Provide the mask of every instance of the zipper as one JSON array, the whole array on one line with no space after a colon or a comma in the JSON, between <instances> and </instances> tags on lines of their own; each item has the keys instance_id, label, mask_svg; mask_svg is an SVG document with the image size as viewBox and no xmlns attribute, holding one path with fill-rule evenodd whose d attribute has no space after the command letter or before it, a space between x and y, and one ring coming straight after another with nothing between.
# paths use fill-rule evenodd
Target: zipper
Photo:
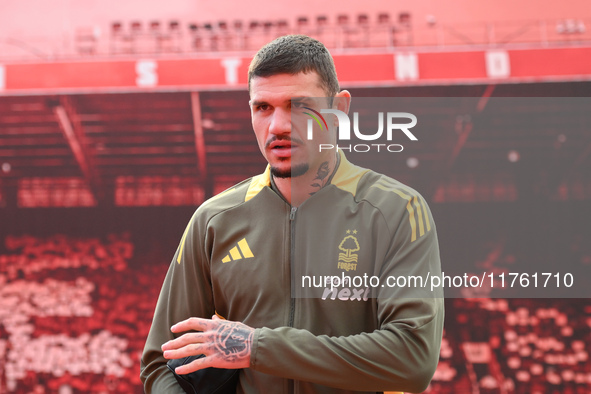
<instances>
[{"instance_id":1,"label":"zipper","mask_svg":"<svg viewBox=\"0 0 591 394\"><path fill-rule=\"evenodd\" d=\"M291 207L290 216L290 221L294 221L295 217L295 215L297 211L298 208L296 207ZM292 229L293 231L293 228Z\"/></svg>"},{"instance_id":2,"label":"zipper","mask_svg":"<svg viewBox=\"0 0 591 394\"><path fill-rule=\"evenodd\" d=\"M290 226L290 277L293 273L292 265L295 258L295 221L296 215L298 208L292 206L289 214ZM291 293L293 291L292 287L291 278L290 279L290 306L288 327L294 327L295 303L295 299ZM295 391L295 381L292 379L288 379L288 394L293 394Z\"/></svg>"},{"instance_id":3,"label":"zipper","mask_svg":"<svg viewBox=\"0 0 591 394\"><path fill-rule=\"evenodd\" d=\"M293 272L292 265L294 263L295 255L295 219L298 208L296 207L291 207L290 214L290 226L291 224L290 233L290 271ZM295 307L295 299L290 294L290 309L288 326L292 328L294 323Z\"/></svg>"}]
</instances>

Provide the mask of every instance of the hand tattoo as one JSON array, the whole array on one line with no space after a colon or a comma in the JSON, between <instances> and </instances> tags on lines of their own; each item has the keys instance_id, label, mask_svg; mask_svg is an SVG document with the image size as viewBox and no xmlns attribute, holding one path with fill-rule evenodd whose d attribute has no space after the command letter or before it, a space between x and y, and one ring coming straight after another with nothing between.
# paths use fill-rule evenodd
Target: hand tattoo
<instances>
[{"instance_id":1,"label":"hand tattoo","mask_svg":"<svg viewBox=\"0 0 591 394\"><path fill-rule=\"evenodd\" d=\"M313 181L314 182L310 185L313 187L317 187L318 189L317 191L309 193L311 194L309 195L313 195L325 185L327 180L327 176L329 175L329 162L327 161L322 163L318 169L317 174Z\"/></svg>"},{"instance_id":2,"label":"hand tattoo","mask_svg":"<svg viewBox=\"0 0 591 394\"><path fill-rule=\"evenodd\" d=\"M210 367L232 369L249 368L251 353L255 329L239 322L222 320L213 315L212 319L190 318L176 324L170 329L174 333L189 331L198 331L187 333L162 345L163 356L168 359L176 359L189 356L204 354L205 356L183 366L177 367L176 371L179 375L193 372L199 369Z\"/></svg>"},{"instance_id":3,"label":"hand tattoo","mask_svg":"<svg viewBox=\"0 0 591 394\"><path fill-rule=\"evenodd\" d=\"M239 324L235 322L231 322L222 324L217 328L214 343L216 349L223 357L227 361L235 361L239 359L250 355L250 348L253 336L253 331L246 330Z\"/></svg>"}]
</instances>

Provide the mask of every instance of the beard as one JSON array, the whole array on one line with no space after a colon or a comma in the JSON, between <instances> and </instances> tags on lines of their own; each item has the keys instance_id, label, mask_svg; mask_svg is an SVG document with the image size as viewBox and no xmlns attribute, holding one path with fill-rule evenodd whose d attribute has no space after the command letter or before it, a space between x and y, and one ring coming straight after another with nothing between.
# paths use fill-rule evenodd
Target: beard
<instances>
[{"instance_id":1,"label":"beard","mask_svg":"<svg viewBox=\"0 0 591 394\"><path fill-rule=\"evenodd\" d=\"M271 173L274 177L279 178L292 178L300 176L305 174L309 170L309 166L307 163L297 164L287 169L283 170L276 167L271 167Z\"/></svg>"}]
</instances>

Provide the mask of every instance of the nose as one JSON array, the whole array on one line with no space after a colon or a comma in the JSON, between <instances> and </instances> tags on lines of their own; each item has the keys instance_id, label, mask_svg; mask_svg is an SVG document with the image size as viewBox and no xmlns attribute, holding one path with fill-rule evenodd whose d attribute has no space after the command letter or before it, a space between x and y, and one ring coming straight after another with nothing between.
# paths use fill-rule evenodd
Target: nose
<instances>
[{"instance_id":1,"label":"nose","mask_svg":"<svg viewBox=\"0 0 591 394\"><path fill-rule=\"evenodd\" d=\"M273 112L272 118L269 127L269 133L275 135L281 135L290 134L291 132L292 121L291 116L291 112L289 109L281 108L276 108Z\"/></svg>"}]
</instances>

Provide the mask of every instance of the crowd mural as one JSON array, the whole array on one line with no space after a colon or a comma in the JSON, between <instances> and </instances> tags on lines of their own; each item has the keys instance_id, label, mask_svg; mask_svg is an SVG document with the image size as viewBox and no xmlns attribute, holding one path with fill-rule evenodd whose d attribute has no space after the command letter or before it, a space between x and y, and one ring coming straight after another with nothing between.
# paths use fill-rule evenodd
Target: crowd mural
<instances>
[{"instance_id":1,"label":"crowd mural","mask_svg":"<svg viewBox=\"0 0 591 394\"><path fill-rule=\"evenodd\" d=\"M128 234L110 234L106 239L69 237L62 235L40 238L29 236L5 237L5 254L0 255L0 393L143 393L139 379L139 358L150 324L159 286L166 270L166 264L154 264L136 268L129 265L134 250Z\"/></svg>"},{"instance_id":2,"label":"crowd mural","mask_svg":"<svg viewBox=\"0 0 591 394\"><path fill-rule=\"evenodd\" d=\"M0 393L143 393L139 377L139 359L150 324L159 289L167 268L169 256L152 255L152 262L134 258L134 240L130 233L121 233L98 237L83 238L61 234L44 237L26 235L5 237L0 259ZM588 393L591 389L591 368L588 346L591 341L591 302L583 299L513 299L461 298L446 300L446 320L439 365L427 393L453 393L472 392L476 388L482 393Z\"/></svg>"}]
</instances>

